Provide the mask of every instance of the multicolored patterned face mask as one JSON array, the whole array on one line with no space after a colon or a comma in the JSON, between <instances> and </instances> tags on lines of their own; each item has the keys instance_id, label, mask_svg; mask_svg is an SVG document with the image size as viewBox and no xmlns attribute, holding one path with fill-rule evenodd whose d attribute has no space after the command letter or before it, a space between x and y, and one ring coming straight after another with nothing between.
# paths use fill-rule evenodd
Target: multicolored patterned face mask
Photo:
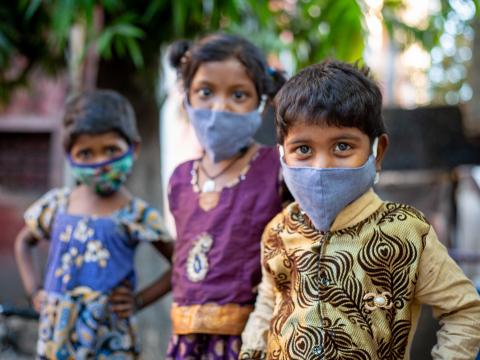
<instances>
[{"instance_id":1,"label":"multicolored patterned face mask","mask_svg":"<svg viewBox=\"0 0 480 360\"><path fill-rule=\"evenodd\" d=\"M100 163L88 164L80 164L72 160L70 156L68 157L74 178L78 181L92 188L99 196L107 196L112 194L119 190L126 180L131 171L134 161L133 150L131 146L127 152L118 157Z\"/></svg>"}]
</instances>

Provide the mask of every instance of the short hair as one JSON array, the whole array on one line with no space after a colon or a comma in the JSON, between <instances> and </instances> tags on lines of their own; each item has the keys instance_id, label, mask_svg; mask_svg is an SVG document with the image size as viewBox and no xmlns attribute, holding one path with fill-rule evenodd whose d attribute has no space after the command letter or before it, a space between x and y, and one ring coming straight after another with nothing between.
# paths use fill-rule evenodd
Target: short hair
<instances>
[{"instance_id":1,"label":"short hair","mask_svg":"<svg viewBox=\"0 0 480 360\"><path fill-rule=\"evenodd\" d=\"M369 136L371 142L375 138L386 132L382 114L382 94L376 82L371 76L368 68L333 60L327 60L318 64L312 65L302 70L286 82L274 99L276 136L279 144L283 144L285 137L291 127L300 122L315 125L322 125L342 127L356 127Z\"/></svg>"},{"instance_id":2,"label":"short hair","mask_svg":"<svg viewBox=\"0 0 480 360\"><path fill-rule=\"evenodd\" d=\"M81 93L73 96L67 100L63 121L64 131L64 149L69 152L78 136L82 134L100 134L112 131L117 131L130 145L141 140L138 131L134 111L131 105L127 99L115 91L111 90L96 90L94 91Z\"/></svg>"},{"instance_id":3,"label":"short hair","mask_svg":"<svg viewBox=\"0 0 480 360\"><path fill-rule=\"evenodd\" d=\"M245 68L248 75L255 85L256 90L259 97L264 94L272 98L283 84L286 80L282 72L268 67L265 57L259 48L249 41L242 37L234 35L219 33L215 33L206 36L195 42L184 40L178 40L171 45L169 51L169 60L171 65L177 70L177 74L183 82L183 87L187 92L191 85L192 80L200 65L205 62L222 61L233 58L238 60Z\"/></svg>"}]
</instances>

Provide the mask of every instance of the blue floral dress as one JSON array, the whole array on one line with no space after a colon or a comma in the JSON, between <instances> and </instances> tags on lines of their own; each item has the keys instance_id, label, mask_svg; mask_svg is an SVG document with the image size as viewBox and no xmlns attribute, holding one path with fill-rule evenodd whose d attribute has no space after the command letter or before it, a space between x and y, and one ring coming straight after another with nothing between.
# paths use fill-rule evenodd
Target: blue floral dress
<instances>
[{"instance_id":1,"label":"blue floral dress","mask_svg":"<svg viewBox=\"0 0 480 360\"><path fill-rule=\"evenodd\" d=\"M112 289L127 282L135 289L134 253L139 241L154 241L167 239L162 220L158 212L143 201L134 197L128 205L107 216L93 216L75 215L67 213L67 207L70 189L64 188L51 190L31 206L25 214L26 224L36 237L51 240L44 286L47 296L40 315L39 336L37 346L37 358L45 359L133 359L140 353L134 318L120 319L109 309L108 297Z\"/></svg>"}]
</instances>

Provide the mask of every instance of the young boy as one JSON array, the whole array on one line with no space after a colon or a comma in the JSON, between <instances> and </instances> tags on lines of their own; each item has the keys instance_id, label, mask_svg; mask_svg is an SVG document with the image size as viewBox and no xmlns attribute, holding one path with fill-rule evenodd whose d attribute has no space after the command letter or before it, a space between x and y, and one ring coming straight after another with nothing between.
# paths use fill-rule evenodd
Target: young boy
<instances>
[{"instance_id":1,"label":"young boy","mask_svg":"<svg viewBox=\"0 0 480 360\"><path fill-rule=\"evenodd\" d=\"M304 69L286 83L275 99L277 136L280 147L285 181L296 201L273 219L265 230L262 241L263 275L255 310L251 315L243 335L241 359L407 359L422 304L430 304L441 325L437 335L438 341L432 351L433 359L474 359L480 346L480 299L475 289L438 240L432 227L421 213L410 206L382 201L371 189L378 175L388 142L381 112L382 97L379 88L369 75L368 70L335 61L326 61Z\"/></svg>"}]
</instances>

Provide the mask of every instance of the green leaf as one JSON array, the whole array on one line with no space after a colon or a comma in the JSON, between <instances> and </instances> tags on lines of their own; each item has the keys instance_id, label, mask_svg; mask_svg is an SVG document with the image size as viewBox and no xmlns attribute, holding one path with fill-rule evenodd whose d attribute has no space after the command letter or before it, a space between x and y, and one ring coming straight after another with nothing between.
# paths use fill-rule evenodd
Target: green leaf
<instances>
[{"instance_id":1,"label":"green leaf","mask_svg":"<svg viewBox=\"0 0 480 360\"><path fill-rule=\"evenodd\" d=\"M42 0L31 0L25 12L25 19L29 20L37 11L39 7L41 4Z\"/></svg>"},{"instance_id":2,"label":"green leaf","mask_svg":"<svg viewBox=\"0 0 480 360\"><path fill-rule=\"evenodd\" d=\"M139 68L143 67L144 63L143 57L138 43L135 39L131 38L127 39L126 38L126 43L129 53L130 57L131 57L134 64L137 68Z\"/></svg>"},{"instance_id":3,"label":"green leaf","mask_svg":"<svg viewBox=\"0 0 480 360\"><path fill-rule=\"evenodd\" d=\"M116 35L120 35L128 37L137 38L142 38L145 34L143 30L140 28L131 24L121 23L115 25L111 27L111 31Z\"/></svg>"},{"instance_id":4,"label":"green leaf","mask_svg":"<svg viewBox=\"0 0 480 360\"><path fill-rule=\"evenodd\" d=\"M97 40L96 45L98 53L108 59L111 58L112 53L111 49L112 39L114 34L113 33L110 29L105 29L100 35L98 39Z\"/></svg>"}]
</instances>

